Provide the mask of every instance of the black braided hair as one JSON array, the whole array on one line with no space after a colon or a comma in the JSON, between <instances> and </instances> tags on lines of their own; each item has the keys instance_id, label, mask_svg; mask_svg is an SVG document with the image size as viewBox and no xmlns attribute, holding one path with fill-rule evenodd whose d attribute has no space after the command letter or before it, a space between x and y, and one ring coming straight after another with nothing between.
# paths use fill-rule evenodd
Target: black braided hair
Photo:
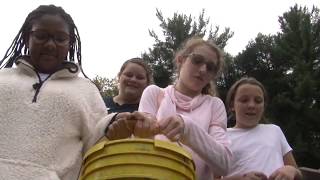
<instances>
[{"instance_id":1,"label":"black braided hair","mask_svg":"<svg viewBox=\"0 0 320 180\"><path fill-rule=\"evenodd\" d=\"M87 77L83 71L82 67L81 58L81 43L79 33L77 28L72 18L69 14L65 12L63 8L53 5L40 5L40 6L28 14L21 28L3 57L0 62L0 70L4 67L8 68L12 67L17 58L23 55L28 55L28 49L26 45L28 41L28 36L35 21L44 15L59 15L65 20L69 27L70 35L69 55L67 61L75 62L74 56L76 55L78 64L79 64L82 73L87 79Z\"/></svg>"}]
</instances>

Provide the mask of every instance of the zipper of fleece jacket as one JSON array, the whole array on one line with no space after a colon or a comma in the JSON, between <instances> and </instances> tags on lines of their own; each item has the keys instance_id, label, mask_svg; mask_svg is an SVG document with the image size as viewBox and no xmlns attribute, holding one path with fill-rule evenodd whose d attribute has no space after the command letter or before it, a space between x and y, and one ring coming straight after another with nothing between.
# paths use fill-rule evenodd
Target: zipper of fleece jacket
<instances>
[{"instance_id":1,"label":"zipper of fleece jacket","mask_svg":"<svg viewBox=\"0 0 320 180\"><path fill-rule=\"evenodd\" d=\"M36 103L38 95L43 84L52 74L49 74L47 78L46 78L42 81L40 77L39 73L34 70L39 80L39 82L32 85L35 90L35 94L33 98L32 103Z\"/></svg>"},{"instance_id":2,"label":"zipper of fleece jacket","mask_svg":"<svg viewBox=\"0 0 320 180\"><path fill-rule=\"evenodd\" d=\"M34 71L38 78L39 82L36 83L32 85L33 89L35 89L35 93L33 98L32 103L36 103L38 95L43 84L52 74L48 74L50 75L45 79L42 81L38 72L33 68L29 66L29 65L22 62L19 63L23 63L26 66Z\"/></svg>"}]
</instances>

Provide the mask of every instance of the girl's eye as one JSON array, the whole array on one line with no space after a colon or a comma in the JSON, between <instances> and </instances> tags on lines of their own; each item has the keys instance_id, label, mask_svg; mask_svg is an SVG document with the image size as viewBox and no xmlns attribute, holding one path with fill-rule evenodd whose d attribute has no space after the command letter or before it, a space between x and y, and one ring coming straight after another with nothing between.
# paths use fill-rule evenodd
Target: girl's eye
<instances>
[{"instance_id":1,"label":"girl's eye","mask_svg":"<svg viewBox=\"0 0 320 180\"><path fill-rule=\"evenodd\" d=\"M60 42L61 43L62 42L66 42L64 41L69 40L64 36L56 36L55 39L55 41Z\"/></svg>"},{"instance_id":2,"label":"girl's eye","mask_svg":"<svg viewBox=\"0 0 320 180\"><path fill-rule=\"evenodd\" d=\"M260 98L255 98L255 102L258 104L261 104L263 101L263 99L259 97Z\"/></svg>"},{"instance_id":3,"label":"girl's eye","mask_svg":"<svg viewBox=\"0 0 320 180\"><path fill-rule=\"evenodd\" d=\"M242 103L244 103L248 102L248 98L239 98L238 101Z\"/></svg>"},{"instance_id":4,"label":"girl's eye","mask_svg":"<svg viewBox=\"0 0 320 180\"><path fill-rule=\"evenodd\" d=\"M131 73L124 73L124 76L129 77L133 77L133 74Z\"/></svg>"},{"instance_id":5,"label":"girl's eye","mask_svg":"<svg viewBox=\"0 0 320 180\"><path fill-rule=\"evenodd\" d=\"M204 58L200 55L193 55L191 58L191 62L196 65L199 65L204 63Z\"/></svg>"},{"instance_id":6,"label":"girl's eye","mask_svg":"<svg viewBox=\"0 0 320 180\"><path fill-rule=\"evenodd\" d=\"M46 33L38 32L35 31L33 34L36 39L41 40L45 40L49 37L48 36Z\"/></svg>"},{"instance_id":7,"label":"girl's eye","mask_svg":"<svg viewBox=\"0 0 320 180\"><path fill-rule=\"evenodd\" d=\"M137 75L136 77L138 80L142 80L146 79L146 77L141 75Z\"/></svg>"}]
</instances>

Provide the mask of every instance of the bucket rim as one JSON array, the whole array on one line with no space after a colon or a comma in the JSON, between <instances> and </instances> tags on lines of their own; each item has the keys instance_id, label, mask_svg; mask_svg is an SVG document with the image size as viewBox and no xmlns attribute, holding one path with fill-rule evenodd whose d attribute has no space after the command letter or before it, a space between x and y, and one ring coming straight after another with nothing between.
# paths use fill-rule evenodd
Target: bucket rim
<instances>
[{"instance_id":1,"label":"bucket rim","mask_svg":"<svg viewBox=\"0 0 320 180\"><path fill-rule=\"evenodd\" d=\"M85 154L83 158L84 163L86 159L92 154L103 149L106 146L114 144L125 143L132 143L139 142L148 143L152 143L156 148L160 148L173 151L184 156L189 159L192 160L192 155L181 146L179 146L176 144L172 142L163 141L163 140L139 138L134 138L130 139L123 139L108 141L110 140L105 140L101 142L96 144L89 149Z\"/></svg>"}]
</instances>

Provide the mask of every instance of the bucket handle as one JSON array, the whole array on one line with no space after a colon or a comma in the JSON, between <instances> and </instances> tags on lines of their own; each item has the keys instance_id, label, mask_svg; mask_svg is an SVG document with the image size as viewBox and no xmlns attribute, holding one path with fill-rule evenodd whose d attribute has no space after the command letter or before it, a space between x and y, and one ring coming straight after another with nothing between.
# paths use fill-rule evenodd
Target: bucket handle
<instances>
[{"instance_id":1,"label":"bucket handle","mask_svg":"<svg viewBox=\"0 0 320 180\"><path fill-rule=\"evenodd\" d=\"M161 148L177 152L178 153L183 155L191 160L192 160L192 158L190 154L180 147L175 144L166 142L167 141L154 140L154 146L158 148Z\"/></svg>"}]
</instances>

